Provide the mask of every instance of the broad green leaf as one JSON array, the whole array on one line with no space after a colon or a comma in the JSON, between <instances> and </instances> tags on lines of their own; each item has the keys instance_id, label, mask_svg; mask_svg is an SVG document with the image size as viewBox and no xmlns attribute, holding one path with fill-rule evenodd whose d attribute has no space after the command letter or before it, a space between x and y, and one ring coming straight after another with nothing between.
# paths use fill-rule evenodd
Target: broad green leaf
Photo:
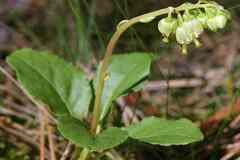
<instances>
[{"instance_id":1,"label":"broad green leaf","mask_svg":"<svg viewBox=\"0 0 240 160\"><path fill-rule=\"evenodd\" d=\"M91 135L84 124L80 121L76 119L69 117L60 117L59 119L58 128L62 135L73 143L79 146L80 147L87 148L92 151L101 151L109 149L114 147L124 142L128 137L128 133L120 128L112 127L109 128L105 130L99 134L95 137Z\"/></svg>"},{"instance_id":2,"label":"broad green leaf","mask_svg":"<svg viewBox=\"0 0 240 160\"><path fill-rule=\"evenodd\" d=\"M55 56L46 52L40 52L29 49L22 49L18 51L9 56L7 60L11 67L16 71L18 79L23 87L35 98L50 106L53 111L58 115L65 115L69 113L76 118L81 119L87 114L92 95L90 85L83 72L76 69L70 64Z\"/></svg>"},{"instance_id":3,"label":"broad green leaf","mask_svg":"<svg viewBox=\"0 0 240 160\"><path fill-rule=\"evenodd\" d=\"M165 146L174 145L183 145L191 143L202 140L203 136L200 130L190 121L186 119L174 120L170 120L159 118L151 117L145 119L141 122L130 126L125 129L129 132L129 137L143 142Z\"/></svg>"},{"instance_id":4,"label":"broad green leaf","mask_svg":"<svg viewBox=\"0 0 240 160\"><path fill-rule=\"evenodd\" d=\"M106 78L102 99L102 111L100 119L102 120L106 115L108 113L113 101L114 101L125 92L130 89L132 88L136 85L141 86L137 83L142 80L149 74L150 70L151 62L152 58L150 54L142 53L130 53L132 54L117 55L113 56L111 60L111 62L108 68L108 74ZM97 78L94 83L96 89L96 82Z\"/></svg>"}]
</instances>

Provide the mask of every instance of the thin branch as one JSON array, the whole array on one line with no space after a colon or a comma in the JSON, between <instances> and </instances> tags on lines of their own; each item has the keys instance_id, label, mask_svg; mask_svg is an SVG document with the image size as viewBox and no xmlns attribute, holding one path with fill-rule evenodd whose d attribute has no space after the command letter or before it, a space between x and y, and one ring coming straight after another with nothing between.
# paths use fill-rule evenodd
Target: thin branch
<instances>
[{"instance_id":1,"label":"thin branch","mask_svg":"<svg viewBox=\"0 0 240 160\"><path fill-rule=\"evenodd\" d=\"M64 154L63 152L62 156L60 160L66 160L69 156L70 152L71 154L73 144L70 143L70 141L67 145L67 147L65 149Z\"/></svg>"},{"instance_id":2,"label":"thin branch","mask_svg":"<svg viewBox=\"0 0 240 160\"><path fill-rule=\"evenodd\" d=\"M50 153L51 160L56 160L56 157L54 144L52 133L53 135L53 129L51 125L49 124L49 120L47 116L46 118L46 125L47 129L48 141L49 145ZM43 111L46 112L46 110Z\"/></svg>"},{"instance_id":3,"label":"thin branch","mask_svg":"<svg viewBox=\"0 0 240 160\"><path fill-rule=\"evenodd\" d=\"M39 135L40 139L39 137L40 141L40 148L39 146L40 150L40 160L45 160L45 125L46 123L45 118L46 120L44 111L42 111L40 110L39 114L40 126L40 130L39 134L41 135Z\"/></svg>"},{"instance_id":4,"label":"thin branch","mask_svg":"<svg viewBox=\"0 0 240 160\"><path fill-rule=\"evenodd\" d=\"M105 153L105 155L109 158L113 160L124 160L124 159L117 151L113 150L110 151Z\"/></svg>"},{"instance_id":5,"label":"thin branch","mask_svg":"<svg viewBox=\"0 0 240 160\"><path fill-rule=\"evenodd\" d=\"M31 138L29 137L31 136L22 133L19 129L11 127L10 126L9 124L5 124L2 122L0 122L0 129L1 129L7 133L16 137L26 143L35 148L38 148L38 143L35 142L35 139Z\"/></svg>"},{"instance_id":6,"label":"thin branch","mask_svg":"<svg viewBox=\"0 0 240 160\"><path fill-rule=\"evenodd\" d=\"M15 80L10 73L7 72L4 68L0 66L0 72L1 72L11 81L27 96L37 107L42 110L42 109L46 109L42 107L42 104L37 101L29 94L28 93L18 82L18 81ZM47 112L46 111L47 116L54 120L55 122L56 120L51 116L53 115L51 115Z\"/></svg>"},{"instance_id":7,"label":"thin branch","mask_svg":"<svg viewBox=\"0 0 240 160\"><path fill-rule=\"evenodd\" d=\"M193 78L191 79L180 79L172 80L168 80L168 82L163 80L161 81L151 81L147 83L146 84L143 89L143 90L148 91L154 91L163 90L169 87L170 88L186 88L199 87L203 86L204 82L202 79L197 79Z\"/></svg>"}]
</instances>

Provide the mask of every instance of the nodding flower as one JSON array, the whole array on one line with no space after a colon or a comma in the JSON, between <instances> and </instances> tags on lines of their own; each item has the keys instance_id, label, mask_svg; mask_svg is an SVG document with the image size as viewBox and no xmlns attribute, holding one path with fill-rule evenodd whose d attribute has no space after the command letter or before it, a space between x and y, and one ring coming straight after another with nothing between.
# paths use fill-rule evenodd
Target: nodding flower
<instances>
[{"instance_id":1,"label":"nodding flower","mask_svg":"<svg viewBox=\"0 0 240 160\"><path fill-rule=\"evenodd\" d=\"M213 31L218 31L216 30L221 29L225 27L229 18L228 19L228 15L221 11L218 11L217 14L211 17L209 17L209 19L207 21L208 28Z\"/></svg>"},{"instance_id":2,"label":"nodding flower","mask_svg":"<svg viewBox=\"0 0 240 160\"><path fill-rule=\"evenodd\" d=\"M158 26L158 30L159 28L160 33L162 33L162 34L167 42L168 42L168 39L170 35L175 33L176 32L177 24L178 23L176 18L170 17L166 17L168 18L165 18L159 21Z\"/></svg>"},{"instance_id":3,"label":"nodding flower","mask_svg":"<svg viewBox=\"0 0 240 160\"><path fill-rule=\"evenodd\" d=\"M160 32L163 35L164 39L162 40L168 42L168 40L170 36L175 34L175 38L176 42L182 46L182 51L183 53L187 53L187 45L194 43L197 48L201 44L198 39L200 36L204 31L204 29L208 29L214 31L216 31L225 27L228 21L231 17L229 12L226 10L220 5L215 2L201 2L203 3L207 3L212 4L203 8L189 9L187 8L183 13L177 12L175 17L172 13L168 15L169 16L160 20L158 24L158 28ZM187 3L186 6L192 5L196 5Z\"/></svg>"}]
</instances>

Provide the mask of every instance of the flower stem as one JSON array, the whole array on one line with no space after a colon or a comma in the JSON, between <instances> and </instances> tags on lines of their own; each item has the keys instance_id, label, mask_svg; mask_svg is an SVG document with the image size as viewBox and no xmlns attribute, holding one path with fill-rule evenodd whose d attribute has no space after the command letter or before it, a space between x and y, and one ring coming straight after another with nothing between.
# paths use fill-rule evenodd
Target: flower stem
<instances>
[{"instance_id":1,"label":"flower stem","mask_svg":"<svg viewBox=\"0 0 240 160\"><path fill-rule=\"evenodd\" d=\"M167 7L169 8L162 9L138 16L134 18L120 22L115 33L113 35L109 43L108 44L102 64L101 69L100 67L99 79L97 84L96 93L94 105L93 118L91 125L91 132L92 134L96 134L97 127L99 124L100 117L101 111L101 99L104 86L105 78L107 74L108 65L109 65L111 58L112 54L116 44L120 37L128 28L137 23L142 22L146 19L153 19L159 16L166 14L173 11L172 9L174 9L171 7ZM196 4L194 5L189 6L185 5L181 5L173 10L177 12L183 11L187 9L204 8L208 6L213 6L210 4Z\"/></svg>"},{"instance_id":2,"label":"flower stem","mask_svg":"<svg viewBox=\"0 0 240 160\"><path fill-rule=\"evenodd\" d=\"M81 152L79 157L78 160L86 160L90 152L88 149L84 148Z\"/></svg>"},{"instance_id":3,"label":"flower stem","mask_svg":"<svg viewBox=\"0 0 240 160\"><path fill-rule=\"evenodd\" d=\"M105 153L105 155L109 158L113 160L123 160L125 159L114 150L112 150Z\"/></svg>"}]
</instances>

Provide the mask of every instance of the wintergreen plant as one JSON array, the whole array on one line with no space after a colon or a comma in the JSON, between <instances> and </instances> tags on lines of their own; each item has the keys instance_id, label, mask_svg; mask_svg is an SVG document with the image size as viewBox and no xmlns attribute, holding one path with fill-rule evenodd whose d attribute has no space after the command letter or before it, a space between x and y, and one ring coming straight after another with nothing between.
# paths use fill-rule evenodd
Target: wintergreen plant
<instances>
[{"instance_id":1,"label":"wintergreen plant","mask_svg":"<svg viewBox=\"0 0 240 160\"><path fill-rule=\"evenodd\" d=\"M120 22L114 34L107 47L104 59L99 66L94 80L89 80L83 71L75 68L61 59L49 53L35 51L31 49L24 49L17 51L10 56L7 60L11 67L16 71L18 79L26 91L35 99L48 105L57 119L57 125L59 130L64 137L83 149L79 159L83 160L87 158L89 154L95 152L100 153L122 144L130 138L147 143L165 146L174 145L182 145L191 143L202 140L203 136L199 129L190 121L186 119L174 120L153 117L144 119L139 123L133 124L127 127L106 127L105 123L107 118L111 113L113 102L120 96L137 87L139 89L144 79L149 75L151 62L152 58L150 54L142 53L121 54L112 56L113 50L120 37L128 28L137 23L148 23L157 17L165 14L168 16L159 21L158 28L164 37L164 41L174 40L183 47L183 53L187 53L187 45L194 43L198 46L200 44L198 40L204 29L209 29L215 31L224 27L230 18L229 13L221 6L215 2L201 1L195 4L187 3L175 8L171 7L149 13L127 20Z\"/></svg>"}]
</instances>

